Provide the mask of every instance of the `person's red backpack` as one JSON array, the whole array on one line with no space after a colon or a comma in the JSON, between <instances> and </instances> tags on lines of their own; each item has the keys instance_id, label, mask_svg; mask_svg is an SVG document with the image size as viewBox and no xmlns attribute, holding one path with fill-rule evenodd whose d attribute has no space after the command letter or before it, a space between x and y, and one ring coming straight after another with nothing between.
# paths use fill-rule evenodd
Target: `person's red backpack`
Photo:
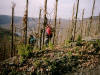
<instances>
[{"instance_id":1,"label":"person's red backpack","mask_svg":"<svg viewBox=\"0 0 100 75\"><path fill-rule=\"evenodd\" d=\"M52 33L51 28L52 27L48 26L46 28L46 33L48 36L52 36Z\"/></svg>"}]
</instances>

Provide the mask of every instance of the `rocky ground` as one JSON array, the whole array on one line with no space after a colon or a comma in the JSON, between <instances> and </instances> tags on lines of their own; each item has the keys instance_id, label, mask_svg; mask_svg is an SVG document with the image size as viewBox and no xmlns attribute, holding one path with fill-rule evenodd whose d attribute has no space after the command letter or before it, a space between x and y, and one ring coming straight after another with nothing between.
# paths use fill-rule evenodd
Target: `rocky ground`
<instances>
[{"instance_id":1,"label":"rocky ground","mask_svg":"<svg viewBox=\"0 0 100 75\"><path fill-rule=\"evenodd\" d=\"M46 48L48 49L42 50L33 50L33 51L30 55L30 56L25 59L21 61L22 58L20 56L16 56L10 59L4 61L0 63L0 75L63 75L67 73L74 72L75 72L81 69L82 68L86 68L91 69L97 66L98 65L100 60L99 61L100 53L100 41L91 41L89 42L84 41L80 42L68 43L66 45L62 46L56 46L53 50Z\"/></svg>"}]
</instances>

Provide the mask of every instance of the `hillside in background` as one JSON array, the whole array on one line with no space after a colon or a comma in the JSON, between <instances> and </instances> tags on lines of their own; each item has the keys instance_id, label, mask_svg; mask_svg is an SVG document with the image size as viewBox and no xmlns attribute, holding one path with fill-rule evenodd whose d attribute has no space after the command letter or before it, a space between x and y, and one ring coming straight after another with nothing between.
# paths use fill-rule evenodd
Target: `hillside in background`
<instances>
[{"instance_id":1,"label":"hillside in background","mask_svg":"<svg viewBox=\"0 0 100 75\"><path fill-rule=\"evenodd\" d=\"M5 15L0 15L0 27L8 29L10 28L11 20L11 16ZM19 25L18 26L22 24L23 17L16 16L15 15L14 20L15 25ZM28 18L28 22L30 26L34 26L33 27L37 24L38 20L37 18Z\"/></svg>"}]
</instances>

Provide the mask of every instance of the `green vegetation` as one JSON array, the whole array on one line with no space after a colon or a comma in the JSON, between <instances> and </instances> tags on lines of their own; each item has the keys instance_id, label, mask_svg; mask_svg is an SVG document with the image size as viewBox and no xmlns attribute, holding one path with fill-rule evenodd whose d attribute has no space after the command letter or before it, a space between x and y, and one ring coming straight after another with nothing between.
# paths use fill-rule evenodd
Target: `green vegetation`
<instances>
[{"instance_id":1,"label":"green vegetation","mask_svg":"<svg viewBox=\"0 0 100 75\"><path fill-rule=\"evenodd\" d=\"M71 46L71 42L73 41L70 40L66 40L64 41L65 43L66 48L67 47Z\"/></svg>"},{"instance_id":2,"label":"green vegetation","mask_svg":"<svg viewBox=\"0 0 100 75\"><path fill-rule=\"evenodd\" d=\"M55 49L54 48L54 46L52 42L49 42L48 48L51 50Z\"/></svg>"},{"instance_id":3,"label":"green vegetation","mask_svg":"<svg viewBox=\"0 0 100 75\"><path fill-rule=\"evenodd\" d=\"M30 57L30 56L33 51L33 47L29 46L31 45L27 45L21 44L23 45L19 45L17 46L18 52L18 53L21 57L20 60L21 62L25 60L24 59L28 58L26 57Z\"/></svg>"},{"instance_id":4,"label":"green vegetation","mask_svg":"<svg viewBox=\"0 0 100 75\"><path fill-rule=\"evenodd\" d=\"M76 45L78 46L82 46L82 37L79 35L77 39L77 41Z\"/></svg>"}]
</instances>

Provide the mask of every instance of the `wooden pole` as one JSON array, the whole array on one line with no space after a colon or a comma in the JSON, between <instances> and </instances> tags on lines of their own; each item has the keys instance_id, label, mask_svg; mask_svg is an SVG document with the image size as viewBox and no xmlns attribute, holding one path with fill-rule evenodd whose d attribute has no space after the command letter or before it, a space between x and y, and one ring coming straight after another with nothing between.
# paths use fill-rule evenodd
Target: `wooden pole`
<instances>
[{"instance_id":1,"label":"wooden pole","mask_svg":"<svg viewBox=\"0 0 100 75\"><path fill-rule=\"evenodd\" d=\"M56 37L56 30L57 18L57 12L58 0L56 0L55 11L55 19L54 26L55 24L54 29L54 33L53 44L55 44L56 40L55 41Z\"/></svg>"},{"instance_id":2,"label":"wooden pole","mask_svg":"<svg viewBox=\"0 0 100 75\"><path fill-rule=\"evenodd\" d=\"M47 23L47 15L46 17L47 11L47 0L45 0L44 7L44 18L43 31L43 44L44 46L45 34L45 27Z\"/></svg>"},{"instance_id":3,"label":"wooden pole","mask_svg":"<svg viewBox=\"0 0 100 75\"><path fill-rule=\"evenodd\" d=\"M75 41L76 32L76 28L77 20L78 13L79 5L79 0L77 0L77 7L75 19L75 23L74 26L75 24L74 30L73 41Z\"/></svg>"}]
</instances>

